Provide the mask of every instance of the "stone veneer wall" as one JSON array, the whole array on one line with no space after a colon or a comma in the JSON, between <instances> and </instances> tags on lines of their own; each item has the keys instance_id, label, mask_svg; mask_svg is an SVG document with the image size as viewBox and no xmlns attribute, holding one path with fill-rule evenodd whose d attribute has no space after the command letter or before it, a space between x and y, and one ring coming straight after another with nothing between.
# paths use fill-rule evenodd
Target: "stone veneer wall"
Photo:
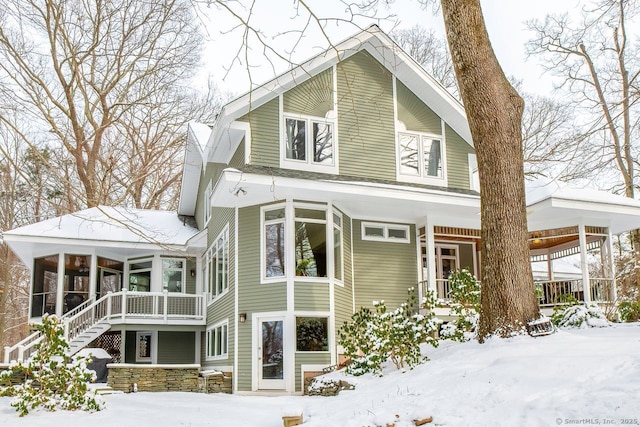
<instances>
[{"instance_id":1,"label":"stone veneer wall","mask_svg":"<svg viewBox=\"0 0 640 427\"><path fill-rule=\"evenodd\" d=\"M158 392L174 391L189 392L205 392L205 382L207 386L206 392L217 392L232 393L232 380L231 373L224 373L210 375L205 379L199 376L200 366L196 364L186 365L152 365L130 364L108 364L108 386L116 390L127 392L133 392L133 383L137 384L137 391Z\"/></svg>"}]
</instances>

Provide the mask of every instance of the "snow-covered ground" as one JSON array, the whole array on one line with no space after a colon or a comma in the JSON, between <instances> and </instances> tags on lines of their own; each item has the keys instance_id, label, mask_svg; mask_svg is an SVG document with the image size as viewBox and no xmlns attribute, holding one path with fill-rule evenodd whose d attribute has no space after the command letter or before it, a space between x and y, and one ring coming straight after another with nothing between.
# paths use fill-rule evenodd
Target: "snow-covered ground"
<instances>
[{"instance_id":1,"label":"snow-covered ground","mask_svg":"<svg viewBox=\"0 0 640 427\"><path fill-rule=\"evenodd\" d=\"M37 412L20 419L9 405L11 398L0 398L0 426L121 426L125 427L198 426L283 426L282 416L303 413L305 426L383 426L395 422L397 426L413 426L412 420L433 416L433 425L456 426L533 426L582 425L640 425L640 323L601 328L564 330L550 336L538 338L521 337L505 340L496 339L484 344L473 342L462 344L444 342L439 349L424 348L431 361L405 373L388 369L382 378L364 377L345 379L358 383L355 391L343 391L337 398L289 396L275 397L180 393L141 393L104 396L107 408L97 413L67 412ZM341 378L345 380L343 373L333 373Z\"/></svg>"}]
</instances>

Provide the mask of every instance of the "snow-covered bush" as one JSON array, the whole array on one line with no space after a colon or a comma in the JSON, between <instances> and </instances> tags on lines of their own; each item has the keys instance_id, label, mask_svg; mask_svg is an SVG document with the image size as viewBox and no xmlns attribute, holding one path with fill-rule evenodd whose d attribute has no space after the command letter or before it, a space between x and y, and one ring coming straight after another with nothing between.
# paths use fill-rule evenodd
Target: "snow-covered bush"
<instances>
[{"instance_id":1,"label":"snow-covered bush","mask_svg":"<svg viewBox=\"0 0 640 427\"><path fill-rule=\"evenodd\" d=\"M426 315L417 313L415 290L410 287L407 302L389 313L383 301L374 301L375 312L365 306L353 315L350 322L346 322L339 332L339 344L344 348L345 354L352 360L346 369L349 374L360 375L367 373L381 374L383 363L390 359L397 369L412 368L423 361L420 350L420 344L425 342L437 347L438 341L434 336L440 322L430 310Z\"/></svg>"},{"instance_id":2,"label":"snow-covered bush","mask_svg":"<svg viewBox=\"0 0 640 427\"><path fill-rule=\"evenodd\" d=\"M443 325L440 331L440 337L447 339L464 342L475 338L476 334L480 308L480 284L474 275L467 269L452 271L448 279L450 301L446 304L451 310L451 315L456 316L456 319Z\"/></svg>"},{"instance_id":3,"label":"snow-covered bush","mask_svg":"<svg viewBox=\"0 0 640 427\"><path fill-rule=\"evenodd\" d=\"M595 327L605 327L610 325L603 311L595 303L583 304L570 295L563 295L560 300L565 302L555 307L550 320L558 327L574 328Z\"/></svg>"},{"instance_id":4,"label":"snow-covered bush","mask_svg":"<svg viewBox=\"0 0 640 427\"><path fill-rule=\"evenodd\" d=\"M620 320L624 322L635 322L640 321L640 301L624 301L619 304L618 308L620 315Z\"/></svg>"},{"instance_id":5,"label":"snow-covered bush","mask_svg":"<svg viewBox=\"0 0 640 427\"><path fill-rule=\"evenodd\" d=\"M23 383L4 387L0 387L0 395L15 397L11 404L22 416L39 407L53 412L57 409L72 410L99 411L104 407L103 403L95 393L88 392L87 383L95 378L95 372L87 369L89 357L70 358L64 354L69 345L64 338L63 328L56 316L46 315L42 319L42 324L37 327L44 335L43 341L36 346L36 350L32 357L25 363L20 362L14 365L8 370L0 373L0 384L12 376L24 378Z\"/></svg>"}]
</instances>

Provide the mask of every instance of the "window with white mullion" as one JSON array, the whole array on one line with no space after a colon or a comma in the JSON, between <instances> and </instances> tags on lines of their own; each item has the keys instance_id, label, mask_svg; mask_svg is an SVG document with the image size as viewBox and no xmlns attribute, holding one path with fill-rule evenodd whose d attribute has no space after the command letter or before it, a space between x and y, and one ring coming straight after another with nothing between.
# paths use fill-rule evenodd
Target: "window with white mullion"
<instances>
[{"instance_id":1,"label":"window with white mullion","mask_svg":"<svg viewBox=\"0 0 640 427\"><path fill-rule=\"evenodd\" d=\"M285 207L277 207L279 208L268 209L264 210L262 215L263 227L263 245L264 257L263 274L266 279L283 277L286 275L285 264L285 246L286 232L285 221Z\"/></svg>"},{"instance_id":2,"label":"window with white mullion","mask_svg":"<svg viewBox=\"0 0 640 427\"><path fill-rule=\"evenodd\" d=\"M332 121L323 118L306 116L294 117L285 115L284 120L284 139L283 143L284 157L284 161L290 161L302 164L329 166L334 166L335 149L334 139L334 126Z\"/></svg>"},{"instance_id":3,"label":"window with white mullion","mask_svg":"<svg viewBox=\"0 0 640 427\"><path fill-rule=\"evenodd\" d=\"M411 177L442 179L444 177L443 160L443 146L441 138L417 133L400 132L398 138L399 173L404 176Z\"/></svg>"},{"instance_id":4,"label":"window with white mullion","mask_svg":"<svg viewBox=\"0 0 640 427\"><path fill-rule=\"evenodd\" d=\"M341 214L334 212L333 215L333 242L334 278L338 281L343 282L343 272L344 268L343 263L343 245L342 216Z\"/></svg>"},{"instance_id":5,"label":"window with white mullion","mask_svg":"<svg viewBox=\"0 0 640 427\"><path fill-rule=\"evenodd\" d=\"M207 257L208 271L207 278L209 298L211 300L224 292L228 289L229 281L229 277L228 273L229 267L229 234L227 226L216 239L208 251Z\"/></svg>"},{"instance_id":6,"label":"window with white mullion","mask_svg":"<svg viewBox=\"0 0 640 427\"><path fill-rule=\"evenodd\" d=\"M226 358L228 355L228 321L226 320L221 323L216 324L207 329L206 336L206 355L208 359Z\"/></svg>"}]
</instances>

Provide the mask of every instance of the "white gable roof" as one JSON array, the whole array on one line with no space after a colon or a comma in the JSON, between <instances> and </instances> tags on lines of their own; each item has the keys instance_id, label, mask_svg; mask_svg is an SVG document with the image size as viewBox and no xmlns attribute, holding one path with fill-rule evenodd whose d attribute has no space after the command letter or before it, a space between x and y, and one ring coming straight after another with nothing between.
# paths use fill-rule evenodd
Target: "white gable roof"
<instances>
[{"instance_id":1,"label":"white gable roof","mask_svg":"<svg viewBox=\"0 0 640 427\"><path fill-rule=\"evenodd\" d=\"M376 25L373 25L305 62L280 75L249 92L231 101L223 107L214 128L214 133L205 152L206 160L227 163L228 159L215 157L219 146L227 146L229 132L235 120L297 85L356 53L365 50L400 80L469 144L473 145L470 131L463 106L438 82Z\"/></svg>"},{"instance_id":2,"label":"white gable roof","mask_svg":"<svg viewBox=\"0 0 640 427\"><path fill-rule=\"evenodd\" d=\"M99 206L21 227L4 233L4 239L26 264L30 265L29 260L33 254L47 245L80 246L96 246L117 248L163 249L184 248L193 237L198 233L197 229L182 221L176 212L168 211L134 209L114 207Z\"/></svg>"},{"instance_id":3,"label":"white gable roof","mask_svg":"<svg viewBox=\"0 0 640 427\"><path fill-rule=\"evenodd\" d=\"M183 169L183 173L181 181L180 195L178 209L178 214L193 216L194 214L197 197L197 187L202 172L204 161L203 152L211 136L212 131L210 126L192 121L188 123Z\"/></svg>"}]
</instances>

